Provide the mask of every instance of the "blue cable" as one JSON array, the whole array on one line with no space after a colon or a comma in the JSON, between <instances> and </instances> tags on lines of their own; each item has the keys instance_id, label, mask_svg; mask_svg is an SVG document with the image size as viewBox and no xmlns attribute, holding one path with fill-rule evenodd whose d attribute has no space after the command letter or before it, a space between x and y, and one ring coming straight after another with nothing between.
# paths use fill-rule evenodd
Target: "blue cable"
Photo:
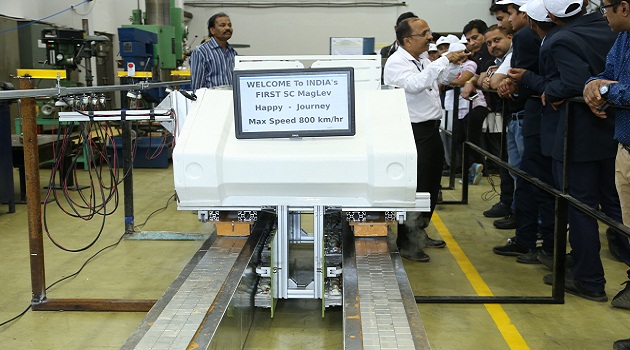
<instances>
[{"instance_id":1,"label":"blue cable","mask_svg":"<svg viewBox=\"0 0 630 350\"><path fill-rule=\"evenodd\" d=\"M44 17L40 19L34 20L25 24L16 27L3 30L0 31L0 34L11 31L20 29L27 26L34 24L55 16L67 11L74 10L74 8L79 6L85 3L93 1L94 0L83 0L83 1L75 5L73 5L66 9L60 11L51 15Z\"/></svg>"}]
</instances>

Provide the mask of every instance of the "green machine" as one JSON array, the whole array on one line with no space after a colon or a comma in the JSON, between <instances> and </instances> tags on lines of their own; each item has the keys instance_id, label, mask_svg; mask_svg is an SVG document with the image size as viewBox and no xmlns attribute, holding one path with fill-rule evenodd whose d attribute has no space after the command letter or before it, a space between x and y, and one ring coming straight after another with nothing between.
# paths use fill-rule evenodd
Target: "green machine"
<instances>
[{"instance_id":1,"label":"green machine","mask_svg":"<svg viewBox=\"0 0 630 350\"><path fill-rule=\"evenodd\" d=\"M184 57L184 44L187 37L187 30L184 24L184 17L183 10L175 6L175 0L145 0L146 10L144 13L138 8L133 10L130 19L133 24L127 25L123 25L121 29L132 28L156 34L157 36L157 43L153 44L153 61L151 65L155 70L154 74L160 73L154 77L162 81L169 80L171 70L174 70L183 63ZM143 70L142 67L137 67L136 70ZM122 49L120 54L123 55Z\"/></svg>"}]
</instances>

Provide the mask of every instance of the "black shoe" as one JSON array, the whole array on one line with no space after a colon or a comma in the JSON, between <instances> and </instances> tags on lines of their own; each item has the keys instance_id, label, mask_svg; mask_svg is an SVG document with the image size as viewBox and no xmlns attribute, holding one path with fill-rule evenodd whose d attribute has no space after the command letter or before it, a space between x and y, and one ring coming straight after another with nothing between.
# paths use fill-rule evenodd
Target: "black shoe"
<instances>
[{"instance_id":1,"label":"black shoe","mask_svg":"<svg viewBox=\"0 0 630 350\"><path fill-rule=\"evenodd\" d=\"M495 218L501 218L506 216L511 213L511 210L509 206L501 202L497 202L499 203L494 204L490 209L483 212L484 217Z\"/></svg>"},{"instance_id":2,"label":"black shoe","mask_svg":"<svg viewBox=\"0 0 630 350\"><path fill-rule=\"evenodd\" d=\"M446 243L442 240L436 240L431 238L427 236L426 241L425 247L430 248L442 248L446 246Z\"/></svg>"},{"instance_id":3,"label":"black shoe","mask_svg":"<svg viewBox=\"0 0 630 350\"><path fill-rule=\"evenodd\" d=\"M613 346L613 350L630 350L630 339L622 339L624 340L619 340L614 342Z\"/></svg>"},{"instance_id":4,"label":"black shoe","mask_svg":"<svg viewBox=\"0 0 630 350\"><path fill-rule=\"evenodd\" d=\"M516 215L509 213L505 218L493 221L493 225L498 229L516 229L517 227L517 222Z\"/></svg>"},{"instance_id":5,"label":"black shoe","mask_svg":"<svg viewBox=\"0 0 630 350\"><path fill-rule=\"evenodd\" d=\"M527 249L522 247L518 244L514 238L510 238L505 245L494 246L492 250L496 254L506 256L517 256L528 253Z\"/></svg>"},{"instance_id":6,"label":"black shoe","mask_svg":"<svg viewBox=\"0 0 630 350\"><path fill-rule=\"evenodd\" d=\"M570 294L584 298L592 301L601 302L605 302L609 299L606 295L605 291L600 292L596 292L590 291L584 288L579 281L575 280L567 273L565 277L565 291ZM552 285L552 274L548 274L543 277L543 281L545 284Z\"/></svg>"},{"instance_id":7,"label":"black shoe","mask_svg":"<svg viewBox=\"0 0 630 350\"><path fill-rule=\"evenodd\" d=\"M537 248L527 253L517 256L516 260L518 263L529 264L541 264L541 263L538 259L539 256L544 254L545 255L550 254L546 252L541 248Z\"/></svg>"},{"instance_id":8,"label":"black shoe","mask_svg":"<svg viewBox=\"0 0 630 350\"><path fill-rule=\"evenodd\" d=\"M545 254L540 254L537 258L544 266L550 270L553 270L553 253L548 253L543 251L544 253ZM566 254L565 263L566 268L569 269L573 266L573 262L572 258L570 254Z\"/></svg>"},{"instance_id":9,"label":"black shoe","mask_svg":"<svg viewBox=\"0 0 630 350\"><path fill-rule=\"evenodd\" d=\"M552 285L553 283L553 276L552 274L548 274L543 277L543 282L548 285ZM569 273L565 273L565 285L570 281L572 282L573 280Z\"/></svg>"},{"instance_id":10,"label":"black shoe","mask_svg":"<svg viewBox=\"0 0 630 350\"><path fill-rule=\"evenodd\" d=\"M618 308L630 309L630 281L627 281L622 284L625 284L625 288L612 298L611 305Z\"/></svg>"},{"instance_id":11,"label":"black shoe","mask_svg":"<svg viewBox=\"0 0 630 350\"><path fill-rule=\"evenodd\" d=\"M439 190L438 193L436 201L436 203L441 204L439 203L443 203L443 197L442 190Z\"/></svg>"},{"instance_id":12,"label":"black shoe","mask_svg":"<svg viewBox=\"0 0 630 350\"><path fill-rule=\"evenodd\" d=\"M609 251L613 257L614 258L618 261L623 262L623 260L619 251L619 247L618 234L612 228L608 228L606 231L606 236L608 244Z\"/></svg>"},{"instance_id":13,"label":"black shoe","mask_svg":"<svg viewBox=\"0 0 630 350\"><path fill-rule=\"evenodd\" d=\"M584 298L592 301L601 302L607 302L608 298L605 291L597 292L590 291L584 288L578 280L574 280L570 281L568 280L565 284L565 291L570 294Z\"/></svg>"},{"instance_id":14,"label":"black shoe","mask_svg":"<svg viewBox=\"0 0 630 350\"><path fill-rule=\"evenodd\" d=\"M416 262L428 262L430 261L430 257L423 251L422 250L418 251L412 251L408 249L402 248L400 248L399 251L400 256L408 260Z\"/></svg>"}]
</instances>

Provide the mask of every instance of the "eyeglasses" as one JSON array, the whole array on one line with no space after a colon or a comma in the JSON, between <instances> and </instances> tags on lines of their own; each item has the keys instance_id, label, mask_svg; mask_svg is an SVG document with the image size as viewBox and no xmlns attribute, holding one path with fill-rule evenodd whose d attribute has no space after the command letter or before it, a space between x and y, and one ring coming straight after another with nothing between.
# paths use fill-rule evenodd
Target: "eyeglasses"
<instances>
[{"instance_id":1,"label":"eyeglasses","mask_svg":"<svg viewBox=\"0 0 630 350\"><path fill-rule=\"evenodd\" d=\"M408 36L408 37L412 37L416 36L421 37L425 37L432 34L432 32L429 28L429 30L425 30L425 31L419 34L413 34Z\"/></svg>"},{"instance_id":2,"label":"eyeglasses","mask_svg":"<svg viewBox=\"0 0 630 350\"><path fill-rule=\"evenodd\" d=\"M607 8L613 7L613 11L616 11L616 7L620 5L621 3L621 2L613 4L605 5L603 5L603 1L600 5L599 10L602 15L606 15L608 11Z\"/></svg>"}]
</instances>

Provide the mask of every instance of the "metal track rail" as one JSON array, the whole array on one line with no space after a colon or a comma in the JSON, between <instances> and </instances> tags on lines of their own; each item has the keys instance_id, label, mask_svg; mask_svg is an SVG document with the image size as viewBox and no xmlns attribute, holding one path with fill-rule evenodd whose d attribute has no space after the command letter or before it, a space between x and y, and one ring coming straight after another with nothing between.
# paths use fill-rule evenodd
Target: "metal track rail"
<instances>
[{"instance_id":1,"label":"metal track rail","mask_svg":"<svg viewBox=\"0 0 630 350\"><path fill-rule=\"evenodd\" d=\"M256 249L261 239L270 228L269 222L258 221L249 237L218 237L214 234L209 238L191 260L162 297L149 312L121 349L125 350L136 349L185 349L191 347L198 349L208 349L220 326L228 308L233 306L232 301L246 270L256 253ZM243 314L242 318L248 322L243 334L238 337L231 337L236 344L244 342L254 316ZM244 307L253 313L253 304ZM241 301L246 298L234 298Z\"/></svg>"},{"instance_id":2,"label":"metal track rail","mask_svg":"<svg viewBox=\"0 0 630 350\"><path fill-rule=\"evenodd\" d=\"M415 300L400 257L396 249L390 249L387 238L383 237L374 238L354 237L350 231L345 229L343 245L343 267L344 349L431 349Z\"/></svg>"}]
</instances>

